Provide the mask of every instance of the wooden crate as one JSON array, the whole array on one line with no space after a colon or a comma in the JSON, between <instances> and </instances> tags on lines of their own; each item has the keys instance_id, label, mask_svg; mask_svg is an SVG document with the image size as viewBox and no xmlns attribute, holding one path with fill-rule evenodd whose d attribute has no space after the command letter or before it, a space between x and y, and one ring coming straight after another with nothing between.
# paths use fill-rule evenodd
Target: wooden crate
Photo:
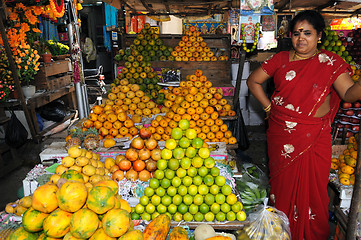
<instances>
[{"instance_id":1,"label":"wooden crate","mask_svg":"<svg viewBox=\"0 0 361 240\"><path fill-rule=\"evenodd\" d=\"M40 67L38 73L35 77L35 85L37 89L38 90L42 89L47 90L55 90L68 85L71 84L71 76L72 75L68 74L69 68L68 61L66 60L60 60L53 62L49 63L45 63L44 65Z\"/></svg>"}]
</instances>

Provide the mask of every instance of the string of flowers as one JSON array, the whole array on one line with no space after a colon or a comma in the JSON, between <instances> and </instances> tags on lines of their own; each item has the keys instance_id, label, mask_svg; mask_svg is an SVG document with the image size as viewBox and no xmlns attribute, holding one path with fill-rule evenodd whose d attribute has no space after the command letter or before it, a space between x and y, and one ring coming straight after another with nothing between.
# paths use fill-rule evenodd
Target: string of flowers
<instances>
[{"instance_id":1,"label":"string of flowers","mask_svg":"<svg viewBox=\"0 0 361 240\"><path fill-rule=\"evenodd\" d=\"M0 101L2 101L6 100L12 91L14 91L14 83L9 66L9 65L5 51L4 47L0 47Z\"/></svg>"},{"instance_id":2,"label":"string of flowers","mask_svg":"<svg viewBox=\"0 0 361 240\"><path fill-rule=\"evenodd\" d=\"M49 0L49 4L52 11L54 17L56 18L60 18L64 16L65 11L65 7L64 0L60 0L60 5L57 4L57 0Z\"/></svg>"},{"instance_id":3,"label":"string of flowers","mask_svg":"<svg viewBox=\"0 0 361 240\"><path fill-rule=\"evenodd\" d=\"M245 28L244 30L245 26L244 24L241 24L241 35L243 50L245 50L247 52L252 52L256 49L259 38L259 28L260 24L258 23L256 23L256 26L253 37L254 41L253 45L252 45L251 49L249 49L247 48L246 37Z\"/></svg>"}]
</instances>

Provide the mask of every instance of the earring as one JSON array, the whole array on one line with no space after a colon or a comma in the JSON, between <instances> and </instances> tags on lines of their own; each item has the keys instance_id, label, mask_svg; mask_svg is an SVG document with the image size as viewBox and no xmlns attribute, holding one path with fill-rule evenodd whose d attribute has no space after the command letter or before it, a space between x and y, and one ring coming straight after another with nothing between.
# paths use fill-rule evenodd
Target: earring
<instances>
[{"instance_id":1,"label":"earring","mask_svg":"<svg viewBox=\"0 0 361 240\"><path fill-rule=\"evenodd\" d=\"M321 43L321 39L319 39L317 43Z\"/></svg>"}]
</instances>

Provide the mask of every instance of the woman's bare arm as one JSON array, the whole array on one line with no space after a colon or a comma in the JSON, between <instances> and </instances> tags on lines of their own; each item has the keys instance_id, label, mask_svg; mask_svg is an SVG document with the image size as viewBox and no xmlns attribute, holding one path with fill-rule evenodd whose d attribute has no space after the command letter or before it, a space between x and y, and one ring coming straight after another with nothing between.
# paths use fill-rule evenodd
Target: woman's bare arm
<instances>
[{"instance_id":1,"label":"woman's bare arm","mask_svg":"<svg viewBox=\"0 0 361 240\"><path fill-rule=\"evenodd\" d=\"M342 73L336 80L333 85L335 89L339 95L341 99L347 102L354 102L361 98L361 82L358 82L354 83L352 79L350 77L348 73Z\"/></svg>"},{"instance_id":2,"label":"woman's bare arm","mask_svg":"<svg viewBox=\"0 0 361 240\"><path fill-rule=\"evenodd\" d=\"M270 78L270 76L265 73L261 67L260 67L253 71L247 80L247 85L249 89L252 94L261 104L265 109L270 103L270 101L263 89L262 84Z\"/></svg>"}]
</instances>

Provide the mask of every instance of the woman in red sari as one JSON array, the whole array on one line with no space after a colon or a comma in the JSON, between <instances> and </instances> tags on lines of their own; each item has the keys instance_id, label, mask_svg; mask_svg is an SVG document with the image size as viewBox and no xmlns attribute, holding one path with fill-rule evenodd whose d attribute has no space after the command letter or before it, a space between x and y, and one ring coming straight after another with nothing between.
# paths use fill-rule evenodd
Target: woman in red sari
<instances>
[{"instance_id":1,"label":"woman in red sari","mask_svg":"<svg viewBox=\"0 0 361 240\"><path fill-rule=\"evenodd\" d=\"M269 126L267 133L271 194L270 199L272 204L287 215L289 219L292 239L297 240L326 240L329 234L328 215L328 200L327 187L331 161L331 124L339 106L340 98L348 102L353 102L361 98L361 82L354 83L350 77L350 69L348 64L339 56L331 52L317 49L317 43L320 42L325 24L321 15L317 12L308 10L297 14L290 24L291 35L293 50L280 52L265 62L249 76L247 83L251 92L263 106L269 121ZM261 84L271 77L274 77L275 91L270 100L266 95Z\"/></svg>"}]
</instances>

